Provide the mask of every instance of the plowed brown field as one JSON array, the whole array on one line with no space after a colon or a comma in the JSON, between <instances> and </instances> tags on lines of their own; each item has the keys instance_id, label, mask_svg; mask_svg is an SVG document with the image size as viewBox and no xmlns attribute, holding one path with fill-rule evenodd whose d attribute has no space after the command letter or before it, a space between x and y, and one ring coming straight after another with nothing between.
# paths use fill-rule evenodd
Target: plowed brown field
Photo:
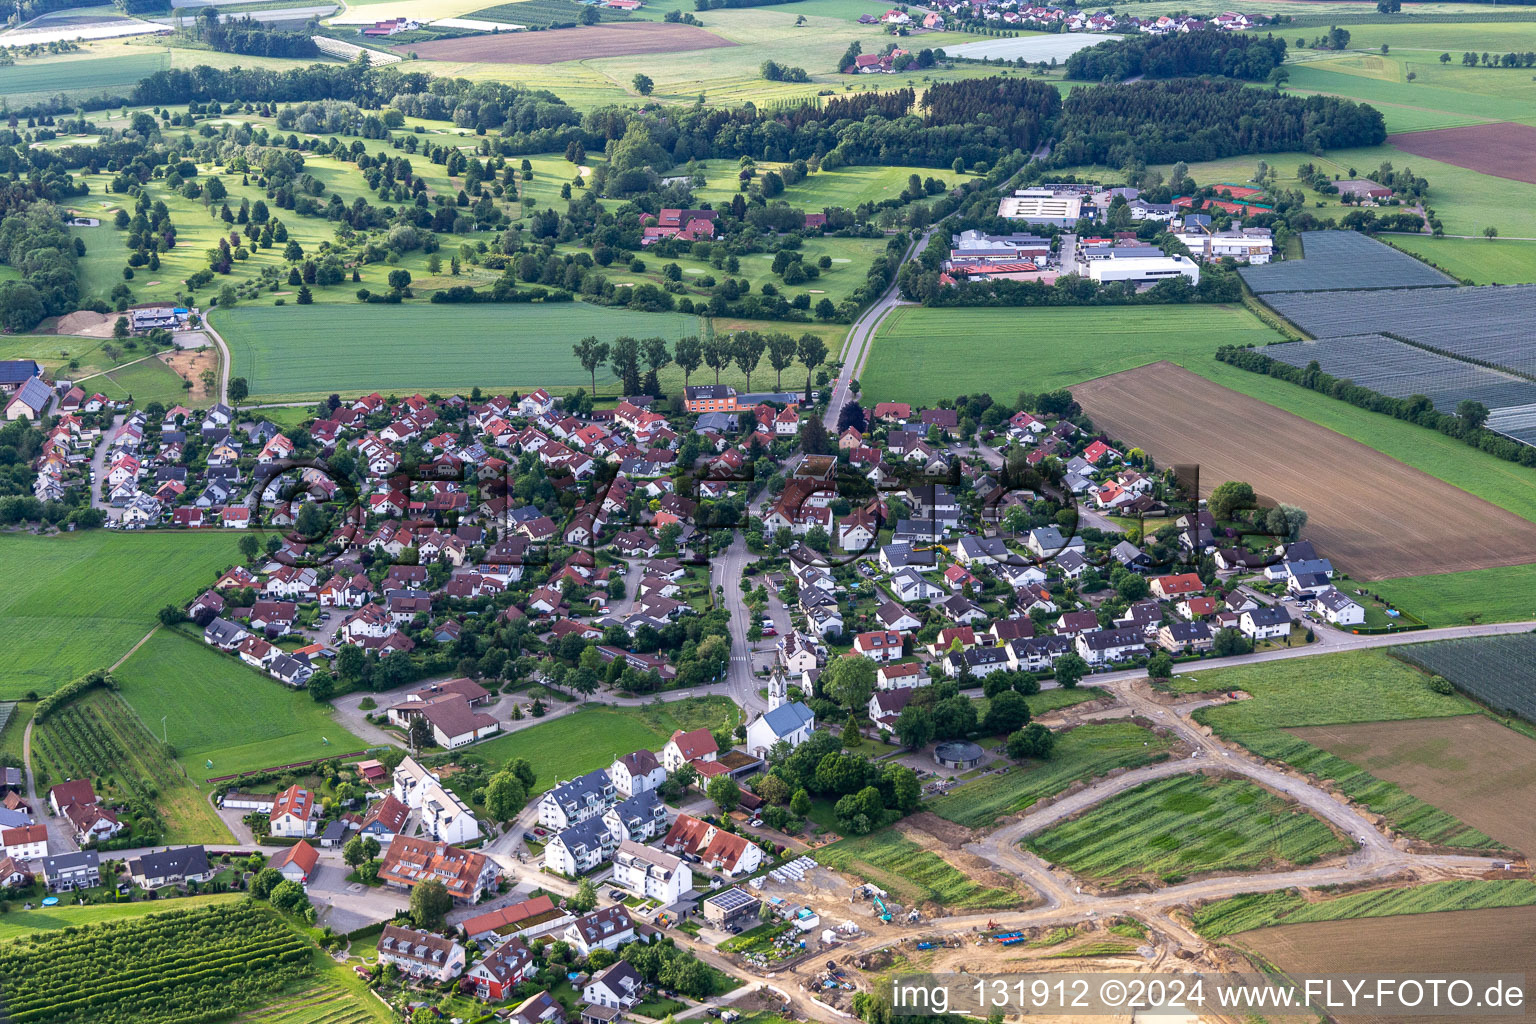
<instances>
[{"instance_id":1,"label":"plowed brown field","mask_svg":"<svg viewBox=\"0 0 1536 1024\"><path fill-rule=\"evenodd\" d=\"M1098 427L1127 444L1142 447L1161 465L1199 463L1203 497L1224 480L1247 480L1261 496L1305 508L1309 515L1305 536L1317 543L1320 553L1359 578L1376 579L1455 572L1536 561L1536 524L1318 424L1219 385L1166 361L1089 381L1071 390Z\"/></svg>"},{"instance_id":2,"label":"plowed brown field","mask_svg":"<svg viewBox=\"0 0 1536 1024\"><path fill-rule=\"evenodd\" d=\"M572 60L656 53L670 53L728 47L736 44L696 27L677 23L640 23L603 25L548 31L492 34L414 43L405 48L426 60L521 64L550 64Z\"/></svg>"},{"instance_id":3,"label":"plowed brown field","mask_svg":"<svg viewBox=\"0 0 1536 1024\"><path fill-rule=\"evenodd\" d=\"M1494 176L1536 184L1536 127L1514 123L1495 123L1389 135L1388 144L1406 152Z\"/></svg>"}]
</instances>

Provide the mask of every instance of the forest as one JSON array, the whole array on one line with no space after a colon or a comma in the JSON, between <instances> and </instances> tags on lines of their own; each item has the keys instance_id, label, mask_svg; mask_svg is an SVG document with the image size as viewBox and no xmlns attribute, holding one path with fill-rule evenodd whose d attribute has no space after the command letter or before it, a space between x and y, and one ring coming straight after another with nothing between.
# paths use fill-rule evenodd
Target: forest
<instances>
[{"instance_id":1,"label":"forest","mask_svg":"<svg viewBox=\"0 0 1536 1024\"><path fill-rule=\"evenodd\" d=\"M1384 118L1374 107L1331 96L1293 96L1219 79L1177 79L1075 88L1064 103L1050 162L1057 167L1092 164L1122 167L1135 162L1160 163L1205 161L1246 154L1301 151L1317 154L1329 149L1380 145L1386 138Z\"/></svg>"},{"instance_id":2,"label":"forest","mask_svg":"<svg viewBox=\"0 0 1536 1024\"><path fill-rule=\"evenodd\" d=\"M1110 40L1068 56L1065 67L1068 79L1114 82L1140 75L1153 79L1161 79L1207 75L1262 82L1285 60L1286 41L1271 35L1256 39L1248 33L1206 30L1195 32L1160 35L1137 34Z\"/></svg>"},{"instance_id":3,"label":"forest","mask_svg":"<svg viewBox=\"0 0 1536 1024\"><path fill-rule=\"evenodd\" d=\"M301 58L318 57L320 52L308 32L281 30L247 16L237 19L220 20L217 8L202 8L194 20L196 38L218 51L256 56Z\"/></svg>"}]
</instances>

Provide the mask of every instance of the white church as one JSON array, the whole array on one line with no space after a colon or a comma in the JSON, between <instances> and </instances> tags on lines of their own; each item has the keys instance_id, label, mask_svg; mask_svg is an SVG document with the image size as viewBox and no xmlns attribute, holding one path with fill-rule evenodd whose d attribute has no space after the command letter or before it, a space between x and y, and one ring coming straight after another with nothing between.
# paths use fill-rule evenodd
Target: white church
<instances>
[{"instance_id":1,"label":"white church","mask_svg":"<svg viewBox=\"0 0 1536 1024\"><path fill-rule=\"evenodd\" d=\"M746 740L747 751L754 756L763 757L778 742L785 742L792 748L804 743L815 729L815 714L807 705L799 701L789 702L787 679L776 669L771 678L768 688L768 710L748 726Z\"/></svg>"}]
</instances>

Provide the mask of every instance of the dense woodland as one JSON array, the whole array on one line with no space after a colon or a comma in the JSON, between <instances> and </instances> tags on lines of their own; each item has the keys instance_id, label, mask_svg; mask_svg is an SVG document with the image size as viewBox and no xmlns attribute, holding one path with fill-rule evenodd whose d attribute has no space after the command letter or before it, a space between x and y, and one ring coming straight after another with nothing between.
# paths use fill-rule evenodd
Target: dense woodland
<instances>
[{"instance_id":1,"label":"dense woodland","mask_svg":"<svg viewBox=\"0 0 1536 1024\"><path fill-rule=\"evenodd\" d=\"M1283 62L1286 52L1286 41L1271 35L1259 39L1247 33L1206 30L1197 32L1161 35L1133 34L1121 39L1112 39L1068 56L1065 66L1067 77L1076 80L1116 82L1138 75L1160 79L1209 75L1263 82Z\"/></svg>"},{"instance_id":2,"label":"dense woodland","mask_svg":"<svg viewBox=\"0 0 1536 1024\"><path fill-rule=\"evenodd\" d=\"M1203 79L1177 79L1075 88L1064 103L1050 162L1058 167L1093 164L1122 167L1129 162L1161 163L1204 161L1246 154L1304 151L1316 154L1329 149L1380 145L1386 138L1384 118L1375 108L1336 97L1316 95L1302 97L1253 88L1234 81Z\"/></svg>"},{"instance_id":3,"label":"dense woodland","mask_svg":"<svg viewBox=\"0 0 1536 1024\"><path fill-rule=\"evenodd\" d=\"M218 51L268 57L308 58L320 56L320 52L309 32L282 30L247 16L241 18L220 20L217 8L203 8L194 20L192 31L197 39Z\"/></svg>"}]
</instances>

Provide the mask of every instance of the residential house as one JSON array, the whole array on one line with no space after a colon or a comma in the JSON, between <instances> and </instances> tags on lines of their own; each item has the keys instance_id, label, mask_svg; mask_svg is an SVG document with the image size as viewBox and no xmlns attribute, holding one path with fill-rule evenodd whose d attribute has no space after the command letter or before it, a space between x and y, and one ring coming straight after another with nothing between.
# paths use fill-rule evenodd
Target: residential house
<instances>
[{"instance_id":1,"label":"residential house","mask_svg":"<svg viewBox=\"0 0 1536 1024\"><path fill-rule=\"evenodd\" d=\"M46 824L28 824L4 829L0 834L0 844L3 844L5 856L17 862L25 862L41 859L47 856L48 834Z\"/></svg>"},{"instance_id":2,"label":"residential house","mask_svg":"<svg viewBox=\"0 0 1536 1024\"><path fill-rule=\"evenodd\" d=\"M613 785L616 796L626 799L644 792L653 790L665 781L667 772L655 754L649 750L642 749L616 759L608 769L608 776Z\"/></svg>"},{"instance_id":3,"label":"residential house","mask_svg":"<svg viewBox=\"0 0 1536 1024\"><path fill-rule=\"evenodd\" d=\"M97 887L100 883L99 856L95 850L86 850L81 852L61 854L44 858L42 864L42 873L49 892L58 892Z\"/></svg>"},{"instance_id":4,"label":"residential house","mask_svg":"<svg viewBox=\"0 0 1536 1024\"><path fill-rule=\"evenodd\" d=\"M200 845L176 848L171 848L142 855L128 861L127 867L134 884L144 889L155 889L168 885L207 881L216 874L209 863L205 848Z\"/></svg>"},{"instance_id":5,"label":"residential house","mask_svg":"<svg viewBox=\"0 0 1536 1024\"><path fill-rule=\"evenodd\" d=\"M1264 640L1281 638L1289 635L1291 622L1288 612L1283 606L1264 606L1242 612L1239 621L1239 629L1246 636L1255 642Z\"/></svg>"},{"instance_id":6,"label":"residential house","mask_svg":"<svg viewBox=\"0 0 1536 1024\"><path fill-rule=\"evenodd\" d=\"M421 881L432 879L441 881L456 900L468 903L475 903L487 888L496 883L499 873L496 864L483 854L469 851L444 843L398 835L388 847L378 875L388 885L408 889Z\"/></svg>"},{"instance_id":7,"label":"residential house","mask_svg":"<svg viewBox=\"0 0 1536 1024\"><path fill-rule=\"evenodd\" d=\"M319 852L305 840L301 840L292 846L283 848L269 860L268 866L282 874L285 879L305 884L314 874L319 862Z\"/></svg>"},{"instance_id":8,"label":"residential house","mask_svg":"<svg viewBox=\"0 0 1536 1024\"><path fill-rule=\"evenodd\" d=\"M1097 667L1113 662L1123 661L1146 653L1146 639L1142 629L1126 629L1104 630L1083 633L1077 636L1075 642L1077 653L1091 666Z\"/></svg>"},{"instance_id":9,"label":"residential house","mask_svg":"<svg viewBox=\"0 0 1536 1024\"><path fill-rule=\"evenodd\" d=\"M456 941L427 931L399 926L391 923L385 925L377 944L378 959L381 963L394 965L412 979L443 983L457 977L465 969L466 949Z\"/></svg>"},{"instance_id":10,"label":"residential house","mask_svg":"<svg viewBox=\"0 0 1536 1024\"><path fill-rule=\"evenodd\" d=\"M281 838L303 838L315 835L318 827L318 818L313 793L294 784L279 794L273 806L269 819L271 836Z\"/></svg>"},{"instance_id":11,"label":"residential house","mask_svg":"<svg viewBox=\"0 0 1536 1024\"><path fill-rule=\"evenodd\" d=\"M697 858L699 862L730 877L753 874L762 864L762 850L746 837L726 832L713 825L687 814L680 814L662 841L662 849L672 853L683 853Z\"/></svg>"},{"instance_id":12,"label":"residential house","mask_svg":"<svg viewBox=\"0 0 1536 1024\"><path fill-rule=\"evenodd\" d=\"M893 630L881 630L861 633L855 637L852 649L853 653L869 658L877 663L899 661L903 655L903 634Z\"/></svg>"},{"instance_id":13,"label":"residential house","mask_svg":"<svg viewBox=\"0 0 1536 1024\"><path fill-rule=\"evenodd\" d=\"M636 939L636 928L624 906L617 905L599 909L587 914L568 925L561 937L567 942L584 958L597 949L613 950Z\"/></svg>"},{"instance_id":14,"label":"residential house","mask_svg":"<svg viewBox=\"0 0 1536 1024\"><path fill-rule=\"evenodd\" d=\"M1314 600L1314 609L1330 623L1337 626L1354 626L1363 624L1365 620L1365 609L1336 589L1331 587L1317 594Z\"/></svg>"},{"instance_id":15,"label":"residential house","mask_svg":"<svg viewBox=\"0 0 1536 1024\"><path fill-rule=\"evenodd\" d=\"M520 939L514 937L497 945L472 966L466 976L479 999L492 1002L501 1002L520 984L536 973L536 965L531 949Z\"/></svg>"},{"instance_id":16,"label":"residential house","mask_svg":"<svg viewBox=\"0 0 1536 1024\"><path fill-rule=\"evenodd\" d=\"M679 730L675 731L665 746L662 753L662 762L669 775L686 763L697 761L714 762L717 758L719 748L714 736L708 729L701 728L686 732Z\"/></svg>"},{"instance_id":17,"label":"residential house","mask_svg":"<svg viewBox=\"0 0 1536 1024\"><path fill-rule=\"evenodd\" d=\"M663 908L679 902L694 885L692 871L682 859L672 854L626 839L622 839L614 856L613 883L637 896L657 900ZM598 1001L587 995L588 1001Z\"/></svg>"},{"instance_id":18,"label":"residential house","mask_svg":"<svg viewBox=\"0 0 1536 1024\"><path fill-rule=\"evenodd\" d=\"M574 779L560 783L545 793L539 803L539 822L545 828L557 830L601 816L615 803L616 789L606 770L596 769Z\"/></svg>"},{"instance_id":19,"label":"residential house","mask_svg":"<svg viewBox=\"0 0 1536 1024\"><path fill-rule=\"evenodd\" d=\"M1206 652L1212 649L1215 637L1208 624L1202 621L1195 622L1180 622L1164 624L1158 631L1157 639L1158 645L1173 654Z\"/></svg>"},{"instance_id":20,"label":"residential house","mask_svg":"<svg viewBox=\"0 0 1536 1024\"><path fill-rule=\"evenodd\" d=\"M913 662L881 665L877 670L877 688L882 691L887 690L919 688L930 684L931 680L921 664Z\"/></svg>"}]
</instances>

